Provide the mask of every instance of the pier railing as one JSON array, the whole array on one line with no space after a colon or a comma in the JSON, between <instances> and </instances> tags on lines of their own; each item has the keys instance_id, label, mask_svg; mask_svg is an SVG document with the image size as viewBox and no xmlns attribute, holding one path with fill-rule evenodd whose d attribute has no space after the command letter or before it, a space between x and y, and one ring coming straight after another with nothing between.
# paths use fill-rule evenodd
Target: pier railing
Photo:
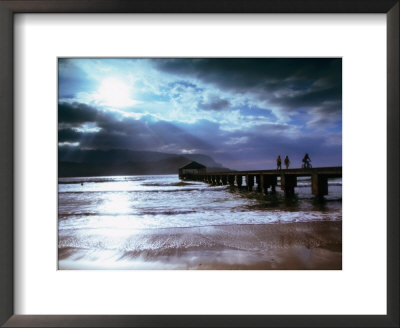
<instances>
[{"instance_id":1,"label":"pier railing","mask_svg":"<svg viewBox=\"0 0 400 328\"><path fill-rule=\"evenodd\" d=\"M295 188L297 185L297 177L305 177L309 176L311 179L311 184L312 194L316 196L321 197L328 194L328 179L342 177L342 167L321 167L317 168L306 169L302 168L293 169L271 170L236 171L218 172L209 172L201 173L181 174L178 178L185 180L202 181L214 185L229 185L232 187L244 188L251 192L255 188L258 192L269 193L269 188L272 193L276 193L277 179L280 176L280 186L286 196L290 196L294 195ZM243 179L245 182L245 186L243 186Z\"/></svg>"}]
</instances>

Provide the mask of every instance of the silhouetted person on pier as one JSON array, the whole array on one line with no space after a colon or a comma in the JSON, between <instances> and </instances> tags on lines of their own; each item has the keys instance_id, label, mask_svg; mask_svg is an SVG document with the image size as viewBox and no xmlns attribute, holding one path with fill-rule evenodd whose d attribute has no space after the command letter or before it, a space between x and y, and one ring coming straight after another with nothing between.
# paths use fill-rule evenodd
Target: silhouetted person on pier
<instances>
[{"instance_id":1,"label":"silhouetted person on pier","mask_svg":"<svg viewBox=\"0 0 400 328\"><path fill-rule=\"evenodd\" d=\"M310 165L311 160L308 154L309 153L306 153L302 160L303 164L302 167L305 168L311 168L311 163Z\"/></svg>"},{"instance_id":2,"label":"silhouetted person on pier","mask_svg":"<svg viewBox=\"0 0 400 328\"><path fill-rule=\"evenodd\" d=\"M284 162L286 169L288 169L290 164L290 161L287 155L286 156L284 160Z\"/></svg>"},{"instance_id":3,"label":"silhouetted person on pier","mask_svg":"<svg viewBox=\"0 0 400 328\"><path fill-rule=\"evenodd\" d=\"M277 163L277 170L281 170L281 158L279 154L278 157L276 161Z\"/></svg>"}]
</instances>

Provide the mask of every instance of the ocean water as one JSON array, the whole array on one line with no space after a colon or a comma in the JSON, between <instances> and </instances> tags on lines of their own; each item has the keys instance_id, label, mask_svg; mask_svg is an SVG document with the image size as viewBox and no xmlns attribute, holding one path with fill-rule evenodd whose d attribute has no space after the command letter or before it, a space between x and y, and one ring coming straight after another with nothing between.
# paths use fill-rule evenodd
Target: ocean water
<instances>
[{"instance_id":1,"label":"ocean water","mask_svg":"<svg viewBox=\"0 0 400 328\"><path fill-rule=\"evenodd\" d=\"M316 202L311 192L310 179L299 177L295 200L285 200L278 185L276 197L263 197L257 192L247 192L232 190L227 186L211 186L202 182L180 181L177 175L155 175L153 176L125 176L101 177L59 178L58 219L59 261L59 269L112 269L127 268L164 269L185 268L183 257L178 264L176 259L182 257L183 251L195 251L203 257L213 251L224 252L228 250L237 254L248 251L257 252L265 248L266 240L258 241L254 232L258 225L281 225L302 222L340 222L342 218L342 179L329 180L329 194L323 203ZM246 235L235 232L241 227L246 227Z\"/></svg>"}]
</instances>

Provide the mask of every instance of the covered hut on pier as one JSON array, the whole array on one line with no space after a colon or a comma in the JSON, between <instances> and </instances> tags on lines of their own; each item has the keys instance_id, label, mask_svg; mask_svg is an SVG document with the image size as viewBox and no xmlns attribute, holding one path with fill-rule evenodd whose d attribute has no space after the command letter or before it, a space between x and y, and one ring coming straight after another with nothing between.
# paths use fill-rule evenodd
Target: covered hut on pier
<instances>
[{"instance_id":1,"label":"covered hut on pier","mask_svg":"<svg viewBox=\"0 0 400 328\"><path fill-rule=\"evenodd\" d=\"M206 172L206 166L194 161L193 161L188 164L180 168L179 169L179 178L183 178L188 175L201 174L205 174Z\"/></svg>"}]
</instances>

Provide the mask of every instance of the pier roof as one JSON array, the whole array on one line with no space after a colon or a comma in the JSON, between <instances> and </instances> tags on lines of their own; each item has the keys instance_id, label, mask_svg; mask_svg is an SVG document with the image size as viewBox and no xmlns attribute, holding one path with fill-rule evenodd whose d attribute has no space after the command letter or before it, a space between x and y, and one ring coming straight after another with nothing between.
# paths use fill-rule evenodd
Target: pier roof
<instances>
[{"instance_id":1,"label":"pier roof","mask_svg":"<svg viewBox=\"0 0 400 328\"><path fill-rule=\"evenodd\" d=\"M203 169L207 167L197 162L193 161L188 164L180 168L181 169Z\"/></svg>"}]
</instances>

